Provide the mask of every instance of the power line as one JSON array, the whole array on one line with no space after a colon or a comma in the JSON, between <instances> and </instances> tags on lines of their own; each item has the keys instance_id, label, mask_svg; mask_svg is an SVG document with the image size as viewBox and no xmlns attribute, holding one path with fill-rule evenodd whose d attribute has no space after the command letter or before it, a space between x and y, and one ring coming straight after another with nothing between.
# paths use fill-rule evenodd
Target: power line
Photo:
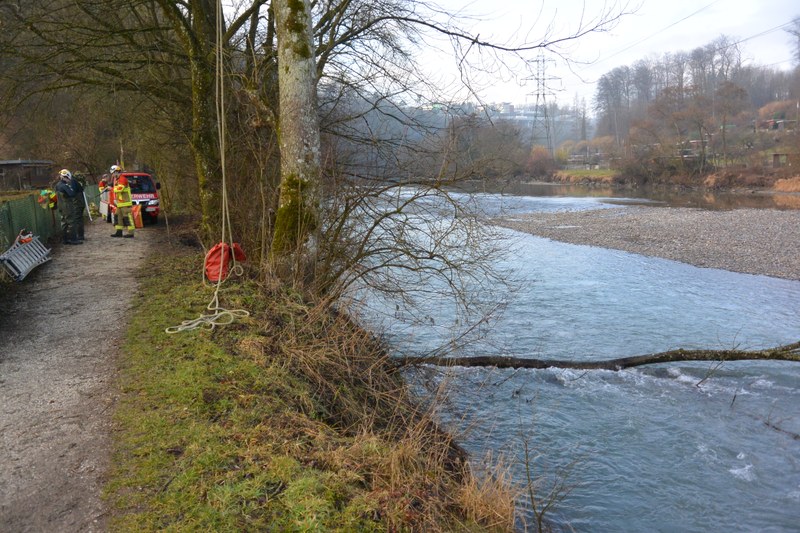
<instances>
[{"instance_id":1,"label":"power line","mask_svg":"<svg viewBox=\"0 0 800 533\"><path fill-rule=\"evenodd\" d=\"M783 64L786 63L790 63L794 61L794 58L788 58L783 60L771 63L767 65L764 65L764 67L770 67Z\"/></svg>"},{"instance_id":2,"label":"power line","mask_svg":"<svg viewBox=\"0 0 800 533\"><path fill-rule=\"evenodd\" d=\"M604 58L595 61L595 64L603 62L635 47L645 41L679 24L700 13L720 1L721 0L715 0L694 12L665 27L660 30L649 35L633 43L627 47L616 52Z\"/></svg>"},{"instance_id":3,"label":"power line","mask_svg":"<svg viewBox=\"0 0 800 533\"><path fill-rule=\"evenodd\" d=\"M765 35L784 28L793 24L793 21L787 22L767 30L761 32L740 40L731 44L734 45L739 44L758 37Z\"/></svg>"},{"instance_id":4,"label":"power line","mask_svg":"<svg viewBox=\"0 0 800 533\"><path fill-rule=\"evenodd\" d=\"M774 32L785 28L792 25L795 21L789 21L779 25L727 44L718 47L713 50L716 52L721 51L731 47ZM699 13L705 9L718 2L718 0L710 4L670 25L654 33L611 55L596 61L595 64L603 62L632 48L644 41L678 24ZM777 64L784 63L791 60L785 60L765 66L771 66Z\"/></svg>"}]
</instances>

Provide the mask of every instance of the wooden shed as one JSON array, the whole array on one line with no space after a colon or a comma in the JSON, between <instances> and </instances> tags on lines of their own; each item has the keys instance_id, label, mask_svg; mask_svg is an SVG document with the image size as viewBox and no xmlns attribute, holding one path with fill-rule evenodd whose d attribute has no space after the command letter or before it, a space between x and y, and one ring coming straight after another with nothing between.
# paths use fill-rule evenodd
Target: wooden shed
<instances>
[{"instance_id":1,"label":"wooden shed","mask_svg":"<svg viewBox=\"0 0 800 533\"><path fill-rule=\"evenodd\" d=\"M12 190L35 189L48 187L54 179L54 162L49 160L0 160L0 190Z\"/></svg>"}]
</instances>

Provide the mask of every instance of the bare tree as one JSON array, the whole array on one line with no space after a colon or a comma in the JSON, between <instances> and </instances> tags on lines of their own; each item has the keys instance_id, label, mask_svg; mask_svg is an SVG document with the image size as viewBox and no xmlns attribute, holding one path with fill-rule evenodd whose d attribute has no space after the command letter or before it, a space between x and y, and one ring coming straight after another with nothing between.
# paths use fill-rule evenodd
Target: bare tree
<instances>
[{"instance_id":1,"label":"bare tree","mask_svg":"<svg viewBox=\"0 0 800 533\"><path fill-rule=\"evenodd\" d=\"M728 119L743 110L746 104L747 95L746 91L734 83L725 81L717 90L715 94L715 99L720 115L720 133L722 140L722 156L723 164L727 165L728 161L728 138L727 133L729 128Z\"/></svg>"},{"instance_id":2,"label":"bare tree","mask_svg":"<svg viewBox=\"0 0 800 533\"><path fill-rule=\"evenodd\" d=\"M300 250L318 224L320 165L320 136L316 100L316 65L312 48L311 3L307 0L293 1L278 0L273 5L278 49L280 110L279 133L281 160L281 180L280 197L271 251L274 260L279 261L291 253L295 258L293 272L299 271L306 253Z\"/></svg>"},{"instance_id":3,"label":"bare tree","mask_svg":"<svg viewBox=\"0 0 800 533\"><path fill-rule=\"evenodd\" d=\"M556 36L551 23L535 38L522 38L518 42L496 43L460 28L458 18L419 0L339 0L289 6L267 0L248 0L219 20L216 16L217 3L207 0L174 1L170 0L33 0L23 3L3 3L0 57L18 104L34 93L59 91L71 87L93 86L114 94L130 93L153 103L153 109L175 119L194 158L195 188L205 231L209 239L221 205L221 161L224 154L234 180L228 184L239 204L237 212L242 239L262 251L261 259L268 257L270 249L279 254L297 251L299 242L316 246L311 277L322 276L318 287L331 287L330 274L358 270L358 262L339 257L340 266L326 271L340 244L321 242L330 235L346 240L339 229L355 227L342 219L351 211L350 194L364 183L420 183L419 175L428 175L425 187L441 191L446 182L439 177L442 155L437 162L430 142L438 137L419 109L422 104L447 99L416 67L414 53L431 40L450 43L465 80L469 80L474 67L513 70L530 62L541 49L561 54L562 46L591 32L606 31L626 12L624 6L609 5L594 17L587 16L568 34ZM303 124L303 132L297 132L304 160L325 155L320 171L302 169L302 181L292 181L298 174L286 160L290 128ZM298 18L290 13L303 12L312 27L308 58L298 53L305 45L284 48L281 39ZM214 112L220 97L215 88L215 73L221 73L227 113L223 120L232 139L225 154L220 153L217 135L220 125ZM279 82L293 56L282 55L288 50L302 66L304 92L300 96ZM316 156L311 111L320 109L325 141ZM332 146L345 146L358 162L356 174L341 171L354 165ZM372 125L399 124L402 135L391 138ZM302 192L304 210L285 208ZM345 105L347 98L368 105L366 109ZM321 241L312 244L306 237L316 232ZM293 7L283 19L279 7ZM313 214L317 207L331 212ZM422 170L422 160L431 164Z\"/></svg>"}]
</instances>

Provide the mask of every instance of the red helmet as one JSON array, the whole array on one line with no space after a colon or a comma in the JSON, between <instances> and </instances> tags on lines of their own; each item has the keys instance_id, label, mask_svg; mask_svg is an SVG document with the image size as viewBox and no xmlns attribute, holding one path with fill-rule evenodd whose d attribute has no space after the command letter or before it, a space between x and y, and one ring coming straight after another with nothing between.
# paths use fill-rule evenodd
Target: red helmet
<instances>
[{"instance_id":1,"label":"red helmet","mask_svg":"<svg viewBox=\"0 0 800 533\"><path fill-rule=\"evenodd\" d=\"M121 176L118 180L117 182L119 185L128 186L128 181L126 177L125 176Z\"/></svg>"}]
</instances>

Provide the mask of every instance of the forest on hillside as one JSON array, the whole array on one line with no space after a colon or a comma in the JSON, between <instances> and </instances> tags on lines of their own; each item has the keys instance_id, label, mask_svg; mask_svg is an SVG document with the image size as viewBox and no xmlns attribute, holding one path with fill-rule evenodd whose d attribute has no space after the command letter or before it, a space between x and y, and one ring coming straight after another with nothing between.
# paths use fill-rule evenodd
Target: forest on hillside
<instances>
[{"instance_id":1,"label":"forest on hillside","mask_svg":"<svg viewBox=\"0 0 800 533\"><path fill-rule=\"evenodd\" d=\"M569 105L525 106L510 110L495 106L483 119L472 110L449 121L459 145L460 167L482 161L483 177L551 179L558 170L608 169L614 172L617 180L628 184L671 183L682 186L697 186L706 182L713 186L749 185L766 187L778 179L797 175L800 157L800 17L784 28L795 44L795 68L785 69L746 62L742 42L723 35L694 50L665 53L660 57L644 58L631 65L617 66L600 77L591 103L576 99ZM717 175L718 179L704 180L708 175Z\"/></svg>"},{"instance_id":2,"label":"forest on hillside","mask_svg":"<svg viewBox=\"0 0 800 533\"><path fill-rule=\"evenodd\" d=\"M755 174L778 165L784 175L797 167L800 84L800 17L782 28L794 43L795 66L791 71L747 61L744 42L723 35L694 50L666 53L612 69L599 79L593 100L513 109L472 100L454 102L416 72L412 52L429 21L417 14L424 2L387 2L362 20L332 17L342 9L364 14L360 2L316 8L312 14L317 78L316 88L324 182L341 185L354 178L357 184L433 179L438 183L463 179L541 179L561 169L611 168L632 183L699 177L723 169L747 168ZM215 133L213 79L213 28L199 24L210 13L175 12L148 1L135 6L119 1L97 4L61 0L56 4L34 1L19 9L5 6L0 58L6 75L0 80L3 126L0 136L0 159L45 159L97 178L114 162L152 169L166 185L162 196L173 211L195 210L199 198L203 212L210 216L218 199L218 154L210 143ZM274 32L269 18L249 18L252 13L267 13L268 2L258 0L251 10L223 24L227 92L228 163L235 178L229 185L233 200L261 211L265 227L270 227L278 202L280 156L278 144L277 79ZM488 51L493 46L442 22L436 31ZM608 28L622 13L606 12L589 31ZM511 53L533 53L530 62L549 46L545 40ZM268 239L271 228L253 240Z\"/></svg>"}]
</instances>

